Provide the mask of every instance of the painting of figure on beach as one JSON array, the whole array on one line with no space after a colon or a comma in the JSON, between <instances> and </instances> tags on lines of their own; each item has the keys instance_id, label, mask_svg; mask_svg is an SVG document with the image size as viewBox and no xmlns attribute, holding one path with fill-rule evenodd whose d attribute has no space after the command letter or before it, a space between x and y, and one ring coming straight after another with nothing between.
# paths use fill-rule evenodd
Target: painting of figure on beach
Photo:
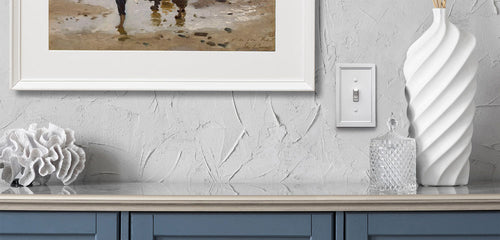
<instances>
[{"instance_id":1,"label":"painting of figure on beach","mask_svg":"<svg viewBox=\"0 0 500 240\"><path fill-rule=\"evenodd\" d=\"M136 50L145 51L149 50L162 51L275 51L276 19L276 0L49 0L49 50Z\"/></svg>"}]
</instances>

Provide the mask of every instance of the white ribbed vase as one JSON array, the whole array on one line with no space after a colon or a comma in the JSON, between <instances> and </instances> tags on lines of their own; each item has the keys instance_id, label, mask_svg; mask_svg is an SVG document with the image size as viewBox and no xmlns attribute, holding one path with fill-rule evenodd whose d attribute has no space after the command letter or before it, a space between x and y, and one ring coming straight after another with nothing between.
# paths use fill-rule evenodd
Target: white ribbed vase
<instances>
[{"instance_id":1,"label":"white ribbed vase","mask_svg":"<svg viewBox=\"0 0 500 240\"><path fill-rule=\"evenodd\" d=\"M476 45L475 36L460 30L447 19L446 9L433 9L434 21L430 28L409 48L404 66L404 73L406 80L405 92L408 103L408 115L410 122L410 136L416 139L417 147L417 180L419 184L431 186L445 186L464 185L468 183L470 168L469 159L471 151L471 141L473 130L472 124L475 108L473 101L476 90L475 74L477 70L478 63L470 57Z\"/></svg>"}]
</instances>

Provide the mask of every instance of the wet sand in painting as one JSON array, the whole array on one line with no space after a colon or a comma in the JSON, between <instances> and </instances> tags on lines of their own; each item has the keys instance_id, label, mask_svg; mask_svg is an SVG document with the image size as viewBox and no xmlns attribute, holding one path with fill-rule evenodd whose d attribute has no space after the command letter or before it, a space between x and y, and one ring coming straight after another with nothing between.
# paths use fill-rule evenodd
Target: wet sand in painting
<instances>
[{"instance_id":1,"label":"wet sand in painting","mask_svg":"<svg viewBox=\"0 0 500 240\"><path fill-rule=\"evenodd\" d=\"M123 27L118 27L120 20L116 0L49 0L50 18L49 46L50 50L174 50L197 51L275 51L275 0L126 0L126 17Z\"/></svg>"}]
</instances>

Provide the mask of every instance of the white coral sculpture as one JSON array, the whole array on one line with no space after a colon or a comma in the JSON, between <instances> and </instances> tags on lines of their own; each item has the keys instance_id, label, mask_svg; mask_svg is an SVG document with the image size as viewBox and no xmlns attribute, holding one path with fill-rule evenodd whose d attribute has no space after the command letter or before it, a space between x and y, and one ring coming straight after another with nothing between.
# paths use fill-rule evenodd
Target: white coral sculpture
<instances>
[{"instance_id":1,"label":"white coral sculpture","mask_svg":"<svg viewBox=\"0 0 500 240\"><path fill-rule=\"evenodd\" d=\"M48 128L38 128L36 124L31 124L28 129L16 129L7 131L0 139L0 169L4 168L1 175L2 180L10 184L19 176L19 184L23 186L28 186L33 183L42 184L46 184L53 173L64 185L68 185L72 183L84 169L86 158L84 150L75 144L74 131L69 129L63 129L53 124L49 124Z\"/></svg>"}]
</instances>

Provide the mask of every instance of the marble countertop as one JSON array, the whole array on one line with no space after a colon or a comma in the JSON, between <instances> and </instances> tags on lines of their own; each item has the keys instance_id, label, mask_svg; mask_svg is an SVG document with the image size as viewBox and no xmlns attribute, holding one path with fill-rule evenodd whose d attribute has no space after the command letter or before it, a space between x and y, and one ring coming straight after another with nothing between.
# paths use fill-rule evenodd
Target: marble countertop
<instances>
[{"instance_id":1,"label":"marble countertop","mask_svg":"<svg viewBox=\"0 0 500 240\"><path fill-rule=\"evenodd\" d=\"M500 210L500 183L490 183L473 184L461 187L420 187L416 193L396 195L370 191L367 184L340 184L334 183L316 184L202 184L172 183L168 184L154 183L119 183L79 184L68 186L53 185L47 186L37 186L26 188L14 188L4 185L0 185L0 210L72 211L195 211L199 212L214 211L268 211L425 211L454 210Z\"/></svg>"}]
</instances>

